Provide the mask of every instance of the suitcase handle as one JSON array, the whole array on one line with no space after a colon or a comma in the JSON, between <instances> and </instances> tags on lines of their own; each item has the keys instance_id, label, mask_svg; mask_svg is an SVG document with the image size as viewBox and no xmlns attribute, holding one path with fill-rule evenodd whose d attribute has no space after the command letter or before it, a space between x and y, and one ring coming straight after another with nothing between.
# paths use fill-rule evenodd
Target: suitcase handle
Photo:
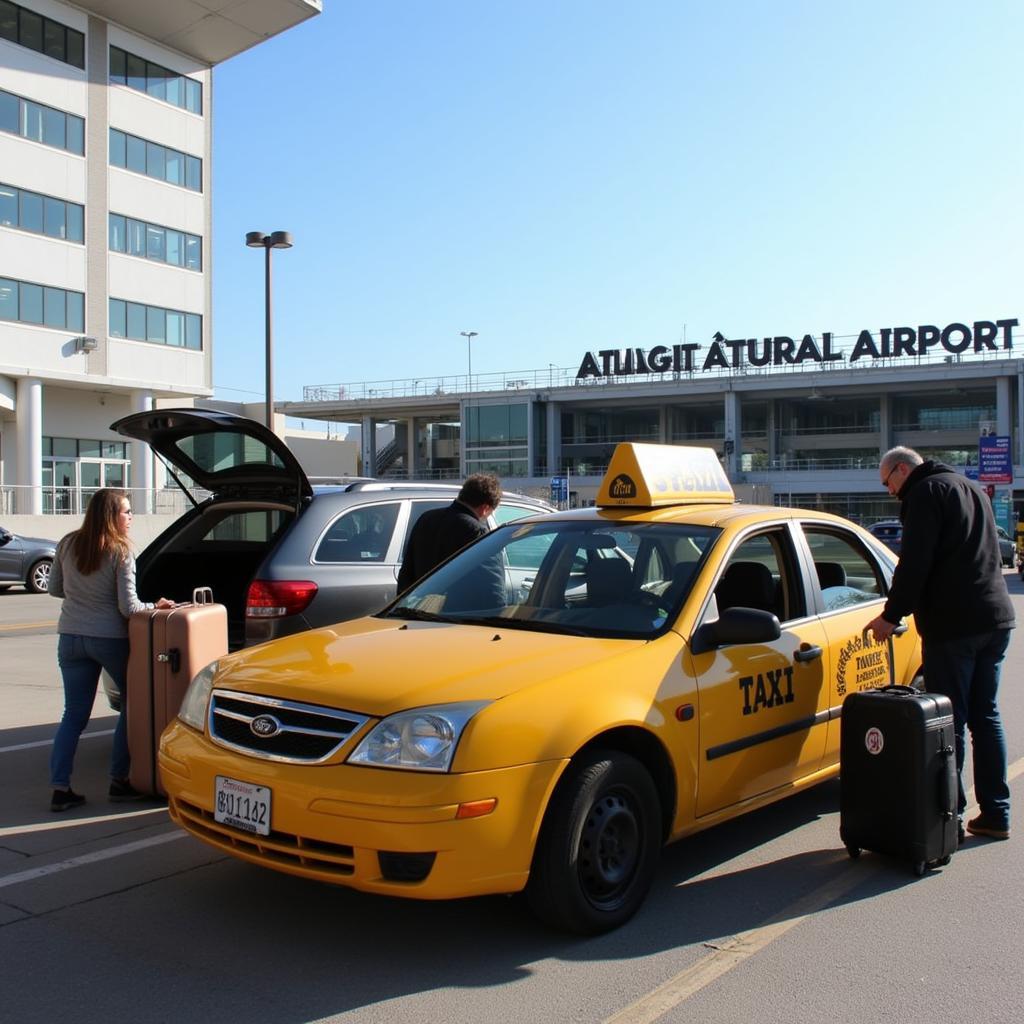
<instances>
[{"instance_id":1,"label":"suitcase handle","mask_svg":"<svg viewBox=\"0 0 1024 1024\"><path fill-rule=\"evenodd\" d=\"M208 586L194 588L192 596L192 603L198 605L213 604L214 600L212 588Z\"/></svg>"}]
</instances>

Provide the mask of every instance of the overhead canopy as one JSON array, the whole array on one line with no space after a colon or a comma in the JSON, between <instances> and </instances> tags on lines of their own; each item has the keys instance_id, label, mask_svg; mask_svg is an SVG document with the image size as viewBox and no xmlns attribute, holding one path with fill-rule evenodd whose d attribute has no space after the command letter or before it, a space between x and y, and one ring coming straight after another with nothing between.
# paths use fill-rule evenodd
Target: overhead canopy
<instances>
[{"instance_id":1,"label":"overhead canopy","mask_svg":"<svg viewBox=\"0 0 1024 1024\"><path fill-rule=\"evenodd\" d=\"M321 13L322 0L75 0L76 6L211 66L215 65Z\"/></svg>"},{"instance_id":2,"label":"overhead canopy","mask_svg":"<svg viewBox=\"0 0 1024 1024\"><path fill-rule=\"evenodd\" d=\"M710 448L632 443L618 443L598 493L596 503L600 507L618 507L623 506L650 507L685 504L733 504L735 495L714 450Z\"/></svg>"}]
</instances>

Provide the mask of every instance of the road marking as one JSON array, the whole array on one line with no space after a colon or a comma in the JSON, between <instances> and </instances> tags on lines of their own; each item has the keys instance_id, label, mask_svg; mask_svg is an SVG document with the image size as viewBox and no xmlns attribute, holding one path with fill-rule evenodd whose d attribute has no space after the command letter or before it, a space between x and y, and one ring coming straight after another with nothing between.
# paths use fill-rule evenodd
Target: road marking
<instances>
[{"instance_id":1,"label":"road marking","mask_svg":"<svg viewBox=\"0 0 1024 1024\"><path fill-rule=\"evenodd\" d=\"M32 833L54 831L64 829L91 825L113 821L122 821L129 818L158 814L167 815L167 806L159 806L127 812L116 812L104 815L60 820L55 819L37 823L11 826L0 828L0 839L8 837L26 835Z\"/></svg>"},{"instance_id":2,"label":"road marking","mask_svg":"<svg viewBox=\"0 0 1024 1024\"><path fill-rule=\"evenodd\" d=\"M47 740L37 741L3 747L0 747L0 754L41 747L51 746L53 742L52 738ZM109 730L95 731L81 734L80 739L85 739L108 736L113 734L114 730Z\"/></svg>"},{"instance_id":3,"label":"road marking","mask_svg":"<svg viewBox=\"0 0 1024 1024\"><path fill-rule=\"evenodd\" d=\"M99 862L186 837L187 833L180 831L173 832L97 851L77 857L17 873L0 878L0 888L23 883L80 866Z\"/></svg>"},{"instance_id":4,"label":"road marking","mask_svg":"<svg viewBox=\"0 0 1024 1024\"><path fill-rule=\"evenodd\" d=\"M827 907L864 880L863 873L851 872L842 877L826 883L772 918L764 925L714 943L706 943L713 951L619 1012L605 1019L604 1024L651 1024L732 969L749 959L794 927ZM1024 757L1009 767L1006 780L1012 781L1024 772ZM967 796L972 803L965 812L965 819L979 812L973 801L973 790Z\"/></svg>"},{"instance_id":5,"label":"road marking","mask_svg":"<svg viewBox=\"0 0 1024 1024\"><path fill-rule=\"evenodd\" d=\"M17 623L4 625L0 625L0 632L12 631L22 629L27 629L47 627L55 627L57 624L57 619L52 621L39 622Z\"/></svg>"}]
</instances>

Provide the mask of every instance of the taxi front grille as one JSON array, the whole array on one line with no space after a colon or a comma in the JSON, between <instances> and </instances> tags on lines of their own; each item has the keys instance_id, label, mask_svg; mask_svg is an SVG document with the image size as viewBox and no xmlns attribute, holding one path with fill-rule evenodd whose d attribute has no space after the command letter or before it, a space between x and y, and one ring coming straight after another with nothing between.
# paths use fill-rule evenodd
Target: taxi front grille
<instances>
[{"instance_id":1,"label":"taxi front grille","mask_svg":"<svg viewBox=\"0 0 1024 1024\"><path fill-rule=\"evenodd\" d=\"M367 721L367 717L321 706L304 704L273 698L231 691L213 690L209 708L209 730L212 741L220 745L261 759L306 764L321 763L331 758Z\"/></svg>"},{"instance_id":2,"label":"taxi front grille","mask_svg":"<svg viewBox=\"0 0 1024 1024\"><path fill-rule=\"evenodd\" d=\"M185 801L174 799L172 803L172 812L182 827L195 836L225 851L271 867L287 868L321 877L325 874L346 877L353 876L355 869L353 847L316 840L285 832L273 831L267 837L246 833L215 821L213 814Z\"/></svg>"}]
</instances>

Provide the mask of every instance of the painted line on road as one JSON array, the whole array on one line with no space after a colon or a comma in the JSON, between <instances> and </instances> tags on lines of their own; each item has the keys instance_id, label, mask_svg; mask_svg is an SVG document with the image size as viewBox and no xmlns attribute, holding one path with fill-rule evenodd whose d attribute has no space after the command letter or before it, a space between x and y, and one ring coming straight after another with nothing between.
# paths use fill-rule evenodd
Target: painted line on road
<instances>
[{"instance_id":1,"label":"painted line on road","mask_svg":"<svg viewBox=\"0 0 1024 1024\"><path fill-rule=\"evenodd\" d=\"M0 839L21 836L33 833L56 831L63 829L94 825L112 821L123 821L130 818L159 814L167 815L167 807L162 805L128 812L116 812L104 815L46 821L36 823L11 826L0 828Z\"/></svg>"},{"instance_id":2,"label":"painted line on road","mask_svg":"<svg viewBox=\"0 0 1024 1024\"><path fill-rule=\"evenodd\" d=\"M37 741L3 747L0 747L0 754L41 747L51 746L53 742L52 738L47 740ZM94 731L81 734L80 739L87 739L91 738L109 736L113 734L114 730L110 730Z\"/></svg>"},{"instance_id":3,"label":"painted line on road","mask_svg":"<svg viewBox=\"0 0 1024 1024\"><path fill-rule=\"evenodd\" d=\"M187 833L179 830L169 833L97 851L67 860L20 872L0 878L0 888L27 882L73 868L114 858L187 837Z\"/></svg>"},{"instance_id":4,"label":"painted line on road","mask_svg":"<svg viewBox=\"0 0 1024 1024\"><path fill-rule=\"evenodd\" d=\"M714 943L706 943L713 951L630 1005L605 1020L602 1024L651 1024L723 975L752 957L796 926L829 906L863 881L863 873L852 872L842 877L828 882L771 919L764 925ZM1009 767L1007 775L1008 783L1024 773L1024 757ZM965 817L973 816L979 809L972 803L965 813ZM845 859L845 854L837 854L837 858ZM973 789L968 798L973 802Z\"/></svg>"},{"instance_id":5,"label":"painted line on road","mask_svg":"<svg viewBox=\"0 0 1024 1024\"><path fill-rule=\"evenodd\" d=\"M52 621L19 623L0 625L0 632L7 632L22 629L27 629L49 627L55 627L57 624L57 620Z\"/></svg>"}]
</instances>

